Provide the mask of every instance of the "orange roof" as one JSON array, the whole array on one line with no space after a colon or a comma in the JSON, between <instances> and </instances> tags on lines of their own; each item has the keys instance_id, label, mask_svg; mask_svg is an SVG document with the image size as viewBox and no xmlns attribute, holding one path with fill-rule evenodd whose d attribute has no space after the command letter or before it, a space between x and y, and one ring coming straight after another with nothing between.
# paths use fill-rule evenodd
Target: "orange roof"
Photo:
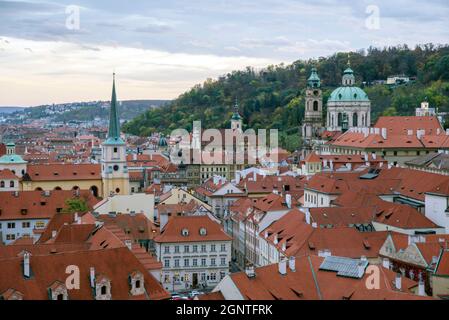
<instances>
[{"instance_id":1,"label":"orange roof","mask_svg":"<svg viewBox=\"0 0 449 320\"><path fill-rule=\"evenodd\" d=\"M144 214L139 213L134 215L128 214L117 215L113 217L106 215L100 215L97 219L104 222L106 227L110 228L114 225L118 227L135 240L152 240L159 232L159 228L154 225Z\"/></svg>"},{"instance_id":2,"label":"orange roof","mask_svg":"<svg viewBox=\"0 0 449 320\"><path fill-rule=\"evenodd\" d=\"M253 206L257 209L264 212L273 211L284 210L288 209L287 204L286 206L285 200L282 196L272 193L269 194L259 199L258 199L254 202Z\"/></svg>"},{"instance_id":3,"label":"orange roof","mask_svg":"<svg viewBox=\"0 0 449 320\"><path fill-rule=\"evenodd\" d=\"M448 250L444 250L441 255L439 261L437 269L436 268L435 274L449 276L449 252Z\"/></svg>"},{"instance_id":4,"label":"orange roof","mask_svg":"<svg viewBox=\"0 0 449 320\"><path fill-rule=\"evenodd\" d=\"M221 226L206 215L202 216L179 216L171 217L161 232L153 241L161 243L173 242L216 241L228 241L233 239L224 232ZM200 235L200 230L205 227L206 233L205 235ZM188 230L188 235L183 235L182 230Z\"/></svg>"},{"instance_id":5,"label":"orange roof","mask_svg":"<svg viewBox=\"0 0 449 320\"><path fill-rule=\"evenodd\" d=\"M17 180L19 179L12 171L8 169L3 169L5 170L0 170L0 179L5 180Z\"/></svg>"},{"instance_id":6,"label":"orange roof","mask_svg":"<svg viewBox=\"0 0 449 320\"><path fill-rule=\"evenodd\" d=\"M11 288L23 293L23 299L30 300L48 300L48 289L57 281L64 283L67 276L65 272L68 265L76 264L80 271L80 289L68 291L70 300L94 300L93 292L89 282L90 268L94 266L97 277L103 276L111 280L112 300L125 300L130 299L129 275L138 270L144 275L144 286L147 293L147 299L157 300L162 299L168 299L170 296L129 250L123 247L114 249L68 252L46 255L31 255L30 262L32 275L31 279L23 278L22 257L17 257L0 260L0 268L2 272L0 279L0 292L4 292Z\"/></svg>"},{"instance_id":7,"label":"orange roof","mask_svg":"<svg viewBox=\"0 0 449 320\"><path fill-rule=\"evenodd\" d=\"M336 272L324 271L320 270L320 266L324 259L316 256L302 256L296 258L296 271L291 271L288 267L285 276L279 273L277 264L273 264L255 269L255 277L249 278L244 272L234 273L229 276L245 299L250 300L335 300L350 299L354 300L383 299L393 300L404 299L429 299L429 297L422 297L411 294L409 290L410 284L404 285L402 291L398 291L394 289L390 280L395 274L391 271L383 268L380 273L381 278L380 282L381 286L379 290L368 290L365 285L366 279L369 275L365 275L362 279L358 279L338 276Z\"/></svg>"},{"instance_id":8,"label":"orange roof","mask_svg":"<svg viewBox=\"0 0 449 320\"><path fill-rule=\"evenodd\" d=\"M52 164L40 164L28 165L27 172L23 178L23 180L39 181L82 180L101 180L101 164L76 164L54 163Z\"/></svg>"},{"instance_id":9,"label":"orange roof","mask_svg":"<svg viewBox=\"0 0 449 320\"><path fill-rule=\"evenodd\" d=\"M54 190L48 193L41 191L2 192L2 196L0 198L0 212L1 210L0 220L23 219L50 219L57 213L67 206L65 203L67 199L78 198L73 191ZM85 200L90 208L99 201L92 195L90 191L85 190L80 192L79 198Z\"/></svg>"},{"instance_id":10,"label":"orange roof","mask_svg":"<svg viewBox=\"0 0 449 320\"><path fill-rule=\"evenodd\" d=\"M319 156L313 151L314 152L309 153L305 159L303 160L306 162L312 162L316 163L317 162L321 162L321 160Z\"/></svg>"},{"instance_id":11,"label":"orange roof","mask_svg":"<svg viewBox=\"0 0 449 320\"><path fill-rule=\"evenodd\" d=\"M382 116L378 118L378 119L374 127L379 128L387 128L387 135L389 134L402 135L400 134L406 135L408 130L413 130L415 134L417 130L425 130L427 134L437 134L438 128L442 133L444 130L436 116Z\"/></svg>"}]
</instances>

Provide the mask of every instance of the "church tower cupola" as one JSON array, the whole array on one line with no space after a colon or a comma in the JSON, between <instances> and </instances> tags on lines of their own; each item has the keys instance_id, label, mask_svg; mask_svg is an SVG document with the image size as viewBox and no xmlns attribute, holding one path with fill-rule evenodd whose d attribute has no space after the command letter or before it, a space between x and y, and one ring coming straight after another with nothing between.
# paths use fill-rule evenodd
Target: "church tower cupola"
<instances>
[{"instance_id":1,"label":"church tower cupola","mask_svg":"<svg viewBox=\"0 0 449 320\"><path fill-rule=\"evenodd\" d=\"M314 66L311 71L311 74L307 81L307 84L309 88L320 88L321 84L320 79L317 73L317 70Z\"/></svg>"},{"instance_id":2,"label":"church tower cupola","mask_svg":"<svg viewBox=\"0 0 449 320\"><path fill-rule=\"evenodd\" d=\"M238 101L236 97L233 110L233 114L231 120L231 129L234 130L242 130L242 119L239 113L239 110Z\"/></svg>"},{"instance_id":3,"label":"church tower cupola","mask_svg":"<svg viewBox=\"0 0 449 320\"><path fill-rule=\"evenodd\" d=\"M355 82L355 78L353 70L349 67L344 71L342 79L342 81L343 86L354 86Z\"/></svg>"}]
</instances>

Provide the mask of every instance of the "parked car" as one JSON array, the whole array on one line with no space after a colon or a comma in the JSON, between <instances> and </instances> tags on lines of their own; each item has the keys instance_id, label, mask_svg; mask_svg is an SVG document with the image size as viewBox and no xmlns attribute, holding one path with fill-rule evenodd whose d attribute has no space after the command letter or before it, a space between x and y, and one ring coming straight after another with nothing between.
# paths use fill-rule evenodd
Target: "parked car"
<instances>
[{"instance_id":1,"label":"parked car","mask_svg":"<svg viewBox=\"0 0 449 320\"><path fill-rule=\"evenodd\" d=\"M203 293L203 292L195 290L194 290L189 293L189 297L193 299L195 297L199 295L202 295Z\"/></svg>"},{"instance_id":2,"label":"parked car","mask_svg":"<svg viewBox=\"0 0 449 320\"><path fill-rule=\"evenodd\" d=\"M178 294L173 294L171 298L171 300L189 300L191 299L187 296Z\"/></svg>"}]
</instances>

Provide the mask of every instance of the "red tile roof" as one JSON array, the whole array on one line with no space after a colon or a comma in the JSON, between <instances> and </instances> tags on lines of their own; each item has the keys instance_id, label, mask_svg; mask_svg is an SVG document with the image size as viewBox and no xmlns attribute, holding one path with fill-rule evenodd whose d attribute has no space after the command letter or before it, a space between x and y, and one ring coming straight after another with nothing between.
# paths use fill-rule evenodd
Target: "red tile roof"
<instances>
[{"instance_id":1,"label":"red tile roof","mask_svg":"<svg viewBox=\"0 0 449 320\"><path fill-rule=\"evenodd\" d=\"M0 170L0 179L3 180L17 180L19 179L12 171L8 169L3 169L5 170Z\"/></svg>"},{"instance_id":2,"label":"red tile roof","mask_svg":"<svg viewBox=\"0 0 449 320\"><path fill-rule=\"evenodd\" d=\"M378 118L378 119L374 127L379 128L387 128L387 134L399 134L406 135L408 130L412 130L416 133L416 130L425 130L427 134L437 134L437 131L439 128L442 133L444 130L436 116L382 116Z\"/></svg>"},{"instance_id":3,"label":"red tile roof","mask_svg":"<svg viewBox=\"0 0 449 320\"><path fill-rule=\"evenodd\" d=\"M171 217L161 232L154 240L155 242L162 243L178 242L211 241L227 241L233 239L225 233L220 225L206 215L204 216L181 216ZM206 230L206 235L201 235L199 231L204 227ZM188 230L188 236L181 235L184 229Z\"/></svg>"},{"instance_id":4,"label":"red tile roof","mask_svg":"<svg viewBox=\"0 0 449 320\"><path fill-rule=\"evenodd\" d=\"M286 275L281 275L278 271L278 264L273 264L255 269L255 277L250 278L243 272L235 273L230 275L232 280L245 299L252 300L336 300L349 299L353 300L386 299L390 300L429 299L429 297L421 297L411 294L409 290L410 285L404 285L402 291L398 291L394 289L390 280L395 275L392 271L381 268L380 290L368 290L365 285L367 274L361 279L356 279L337 276L335 272L323 271L319 268L324 259L316 256L302 256L296 258L296 271L294 272L288 269ZM403 281L407 281L403 277Z\"/></svg>"},{"instance_id":5,"label":"red tile roof","mask_svg":"<svg viewBox=\"0 0 449 320\"><path fill-rule=\"evenodd\" d=\"M0 260L0 268L2 272L0 279L0 292L4 292L11 288L21 292L25 300L48 300L48 289L57 281L64 283L67 276L65 272L68 265L74 264L80 269L80 290L68 290L69 300L94 300L93 292L89 282L90 267L94 267L97 277L104 276L111 280L112 300L126 300L131 298L129 282L129 277L131 273L138 270L144 275L144 284L147 294L146 298L151 300L168 299L170 296L129 250L123 247L114 249L71 252L47 255L31 255L30 262L32 278L24 279L22 265L23 257L17 257Z\"/></svg>"},{"instance_id":6,"label":"red tile roof","mask_svg":"<svg viewBox=\"0 0 449 320\"><path fill-rule=\"evenodd\" d=\"M40 164L28 165L26 174L23 179L25 180L38 181L48 181L71 180L101 180L101 164L72 164L54 163L52 164Z\"/></svg>"},{"instance_id":7,"label":"red tile roof","mask_svg":"<svg viewBox=\"0 0 449 320\"><path fill-rule=\"evenodd\" d=\"M54 190L48 193L40 191L2 192L2 196L0 198L0 220L21 219L48 219L53 217L61 209L66 208L66 200L74 198L78 198L73 191ZM85 200L90 208L99 201L90 193L92 192L85 190L87 191L80 191L79 198Z\"/></svg>"}]
</instances>

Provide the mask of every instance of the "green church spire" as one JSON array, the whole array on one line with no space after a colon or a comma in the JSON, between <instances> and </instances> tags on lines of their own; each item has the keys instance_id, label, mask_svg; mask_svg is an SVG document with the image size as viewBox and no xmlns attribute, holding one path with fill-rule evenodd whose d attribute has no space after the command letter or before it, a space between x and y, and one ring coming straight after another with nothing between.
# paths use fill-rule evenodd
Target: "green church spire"
<instances>
[{"instance_id":1,"label":"green church spire","mask_svg":"<svg viewBox=\"0 0 449 320\"><path fill-rule=\"evenodd\" d=\"M232 119L235 120L240 120L241 118L239 113L239 109L238 102L237 98L235 98L235 102L233 110L233 114Z\"/></svg>"},{"instance_id":2,"label":"green church spire","mask_svg":"<svg viewBox=\"0 0 449 320\"><path fill-rule=\"evenodd\" d=\"M112 96L111 100L110 109L109 126L108 135L106 143L111 144L116 143L120 144L124 143L122 139L120 137L120 125L118 113L118 106L116 94L115 83L115 73L113 73L113 81Z\"/></svg>"},{"instance_id":3,"label":"green church spire","mask_svg":"<svg viewBox=\"0 0 449 320\"><path fill-rule=\"evenodd\" d=\"M319 88L321 84L320 79L318 75L317 70L315 67L312 67L311 72L311 74L307 81L307 85L312 88Z\"/></svg>"}]
</instances>

